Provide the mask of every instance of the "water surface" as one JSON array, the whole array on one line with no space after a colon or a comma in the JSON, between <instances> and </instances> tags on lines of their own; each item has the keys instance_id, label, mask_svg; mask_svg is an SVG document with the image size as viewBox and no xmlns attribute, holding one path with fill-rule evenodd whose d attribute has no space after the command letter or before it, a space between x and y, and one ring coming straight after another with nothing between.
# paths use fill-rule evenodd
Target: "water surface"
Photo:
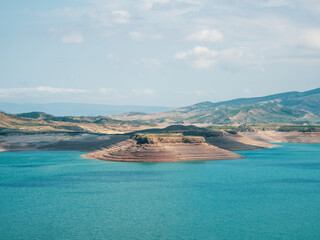
<instances>
[{"instance_id":1,"label":"water surface","mask_svg":"<svg viewBox=\"0 0 320 240\"><path fill-rule=\"evenodd\" d=\"M283 144L278 148L240 152L248 159L234 160L169 163L121 163L82 159L81 153L69 152L22 152L0 153L0 239L120 239L273 239L302 239L315 240L320 238L320 144Z\"/></svg>"}]
</instances>

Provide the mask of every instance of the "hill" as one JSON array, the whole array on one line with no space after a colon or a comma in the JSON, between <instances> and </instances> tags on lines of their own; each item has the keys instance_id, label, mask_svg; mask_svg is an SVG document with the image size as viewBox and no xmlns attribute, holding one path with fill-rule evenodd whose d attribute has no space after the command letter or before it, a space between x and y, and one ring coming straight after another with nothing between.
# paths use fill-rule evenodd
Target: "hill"
<instances>
[{"instance_id":1,"label":"hill","mask_svg":"<svg viewBox=\"0 0 320 240\"><path fill-rule=\"evenodd\" d=\"M111 119L110 117L101 116L97 117L56 117L52 115L40 112L35 112L19 114L8 114L0 112L0 134L5 135L15 133L64 133L94 133L111 134L124 133L147 128L153 127L153 124L141 122L142 121L128 121Z\"/></svg>"},{"instance_id":2,"label":"hill","mask_svg":"<svg viewBox=\"0 0 320 240\"><path fill-rule=\"evenodd\" d=\"M134 115L133 113L113 115L112 118L122 120L142 120L155 123L178 124L194 124L198 123L213 124L234 124L239 125L243 124L272 123L316 124L320 124L320 87L314 90L303 92L289 92L254 98L244 98L221 102L213 103L208 101L170 111L162 113L140 115Z\"/></svg>"}]
</instances>

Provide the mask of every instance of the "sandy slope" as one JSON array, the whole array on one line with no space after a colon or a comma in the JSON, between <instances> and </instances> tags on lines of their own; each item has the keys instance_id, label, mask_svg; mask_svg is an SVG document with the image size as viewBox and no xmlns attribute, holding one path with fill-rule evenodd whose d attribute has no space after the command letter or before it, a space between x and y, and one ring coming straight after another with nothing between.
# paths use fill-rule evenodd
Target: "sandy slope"
<instances>
[{"instance_id":1,"label":"sandy slope","mask_svg":"<svg viewBox=\"0 0 320 240\"><path fill-rule=\"evenodd\" d=\"M320 132L309 132L305 133L301 132L287 132L267 131L261 131L257 132L246 132L240 133L241 135L257 141L274 142L300 143L320 143Z\"/></svg>"},{"instance_id":2,"label":"sandy slope","mask_svg":"<svg viewBox=\"0 0 320 240\"><path fill-rule=\"evenodd\" d=\"M218 147L232 151L251 150L256 150L258 149L275 147L278 145L274 145L260 140L255 140L241 135L235 134L226 134L222 137L212 137L206 138L206 142L210 144L214 145Z\"/></svg>"}]
</instances>

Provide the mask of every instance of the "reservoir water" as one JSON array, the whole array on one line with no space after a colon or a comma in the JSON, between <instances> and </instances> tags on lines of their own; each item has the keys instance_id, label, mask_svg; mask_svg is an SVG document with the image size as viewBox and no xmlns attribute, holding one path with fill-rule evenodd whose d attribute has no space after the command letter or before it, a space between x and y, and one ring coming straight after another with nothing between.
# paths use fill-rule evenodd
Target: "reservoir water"
<instances>
[{"instance_id":1,"label":"reservoir water","mask_svg":"<svg viewBox=\"0 0 320 240\"><path fill-rule=\"evenodd\" d=\"M80 239L147 239L238 239L271 240L320 239L320 144L283 144L278 148L239 152L247 159L235 160L168 163L129 163L107 162L85 159L77 152L16 152L0 153L0 239L10 240L19 239L43 239L47 240Z\"/></svg>"}]
</instances>

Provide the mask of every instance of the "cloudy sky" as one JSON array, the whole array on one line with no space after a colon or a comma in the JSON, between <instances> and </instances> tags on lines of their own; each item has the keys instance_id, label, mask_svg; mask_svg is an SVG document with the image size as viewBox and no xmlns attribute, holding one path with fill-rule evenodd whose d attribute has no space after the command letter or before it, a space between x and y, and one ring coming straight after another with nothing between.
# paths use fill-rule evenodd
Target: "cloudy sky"
<instances>
[{"instance_id":1,"label":"cloudy sky","mask_svg":"<svg viewBox=\"0 0 320 240\"><path fill-rule=\"evenodd\" d=\"M71 102L98 103L118 105L138 105L183 106L203 101L219 101L242 97L259 96L294 90L302 91L320 87L320 0L314 0L119 0L115 1L107 0L0 0L0 101L22 103Z\"/></svg>"}]
</instances>

